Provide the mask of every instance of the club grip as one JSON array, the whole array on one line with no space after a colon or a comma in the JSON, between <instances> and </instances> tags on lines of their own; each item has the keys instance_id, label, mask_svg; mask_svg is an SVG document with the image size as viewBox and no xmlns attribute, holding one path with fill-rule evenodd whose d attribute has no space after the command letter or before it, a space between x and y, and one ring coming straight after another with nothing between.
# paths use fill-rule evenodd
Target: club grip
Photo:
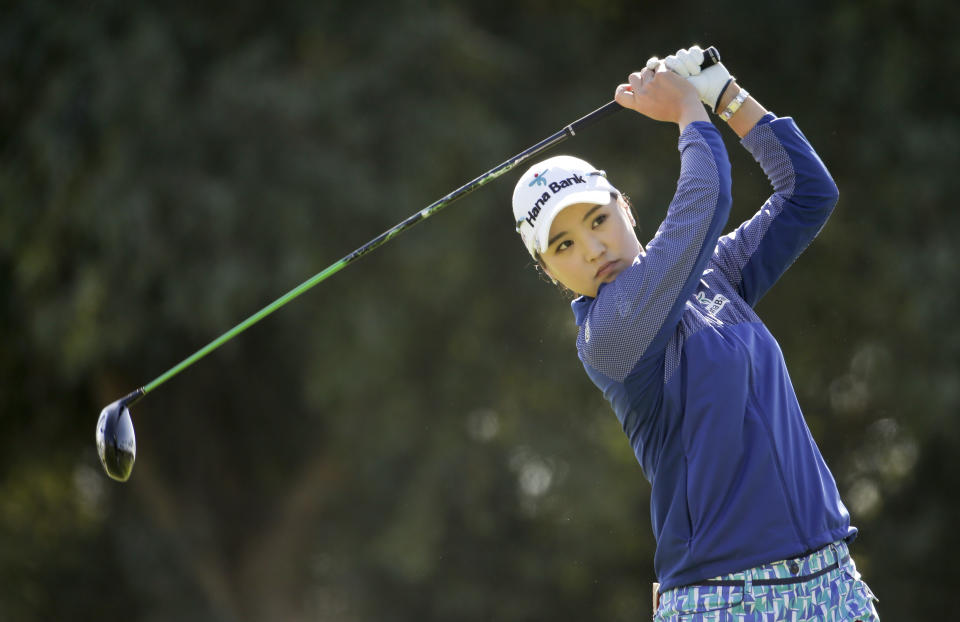
<instances>
[{"instance_id":1,"label":"club grip","mask_svg":"<svg viewBox=\"0 0 960 622\"><path fill-rule=\"evenodd\" d=\"M720 62L721 58L718 50L714 46L710 46L704 50L704 59L701 64L701 68L704 69Z\"/></svg>"}]
</instances>

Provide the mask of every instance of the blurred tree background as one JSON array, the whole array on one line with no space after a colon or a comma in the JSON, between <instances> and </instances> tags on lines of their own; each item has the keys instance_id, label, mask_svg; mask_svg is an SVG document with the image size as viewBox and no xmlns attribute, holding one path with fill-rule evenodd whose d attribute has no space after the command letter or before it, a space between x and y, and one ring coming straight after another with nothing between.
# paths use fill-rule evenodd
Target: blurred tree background
<instances>
[{"instance_id":1,"label":"blurred tree background","mask_svg":"<svg viewBox=\"0 0 960 622\"><path fill-rule=\"evenodd\" d=\"M887 621L940 617L960 574L949 560L957 553L960 428L957 213L958 89L957 5L944 0L660 5L623 0L439 2L405 1L230 3L29 0L3 4L0 24L0 619L158 621L647 620L653 549L646 484L617 423L577 361L568 301L536 275L515 233L508 205L517 172L498 180L326 282L164 386L134 409L140 457L127 485L110 482L100 470L92 438L99 409L154 377L290 288L422 207L612 98L613 88L648 58L694 42L717 45L731 71L771 110L795 117L838 181L842 200L823 234L758 307L784 349L805 413L862 533L852 549ZM623 112L561 147L599 164L637 203L644 241L656 229L679 171L675 128ZM768 193L767 179L724 127L734 169L734 225L752 214Z\"/></svg>"}]
</instances>

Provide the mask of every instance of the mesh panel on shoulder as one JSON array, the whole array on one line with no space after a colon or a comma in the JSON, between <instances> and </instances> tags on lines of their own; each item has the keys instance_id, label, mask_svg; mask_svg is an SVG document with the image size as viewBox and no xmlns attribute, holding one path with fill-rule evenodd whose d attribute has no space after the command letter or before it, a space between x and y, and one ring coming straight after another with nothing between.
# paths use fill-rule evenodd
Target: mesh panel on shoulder
<instances>
[{"instance_id":1,"label":"mesh panel on shoulder","mask_svg":"<svg viewBox=\"0 0 960 622\"><path fill-rule=\"evenodd\" d=\"M619 382L623 381L660 331L674 329L663 325L695 266L711 223L720 190L719 172L711 148L698 129L689 131L689 125L681 137L679 148L682 154L680 181L666 218L637 262L618 276L615 281L601 288L578 335L577 346L581 359L602 373Z\"/></svg>"}]
</instances>

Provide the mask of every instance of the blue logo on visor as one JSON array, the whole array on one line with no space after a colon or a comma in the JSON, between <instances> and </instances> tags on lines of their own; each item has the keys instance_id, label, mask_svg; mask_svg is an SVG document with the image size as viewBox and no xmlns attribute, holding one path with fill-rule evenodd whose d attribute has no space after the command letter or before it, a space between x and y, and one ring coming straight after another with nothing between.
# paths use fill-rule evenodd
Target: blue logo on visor
<instances>
[{"instance_id":1,"label":"blue logo on visor","mask_svg":"<svg viewBox=\"0 0 960 622\"><path fill-rule=\"evenodd\" d=\"M547 186L547 181L544 175L550 169L546 169L538 174L535 173L534 178L529 184L530 188L536 185L542 185Z\"/></svg>"}]
</instances>

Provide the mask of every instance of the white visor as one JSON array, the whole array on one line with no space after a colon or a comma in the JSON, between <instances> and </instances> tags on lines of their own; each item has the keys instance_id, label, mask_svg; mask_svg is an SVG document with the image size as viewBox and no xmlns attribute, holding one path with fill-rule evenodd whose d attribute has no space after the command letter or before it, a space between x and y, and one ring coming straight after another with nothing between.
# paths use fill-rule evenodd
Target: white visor
<instances>
[{"instance_id":1,"label":"white visor","mask_svg":"<svg viewBox=\"0 0 960 622\"><path fill-rule=\"evenodd\" d=\"M546 252L550 228L555 217L563 209L571 205L584 203L601 205L609 203L613 196L620 194L606 179L604 172L596 169L586 161L575 157L563 155L550 158L532 166L523 175L515 186L512 202L516 228L529 252L533 256Z\"/></svg>"}]
</instances>

